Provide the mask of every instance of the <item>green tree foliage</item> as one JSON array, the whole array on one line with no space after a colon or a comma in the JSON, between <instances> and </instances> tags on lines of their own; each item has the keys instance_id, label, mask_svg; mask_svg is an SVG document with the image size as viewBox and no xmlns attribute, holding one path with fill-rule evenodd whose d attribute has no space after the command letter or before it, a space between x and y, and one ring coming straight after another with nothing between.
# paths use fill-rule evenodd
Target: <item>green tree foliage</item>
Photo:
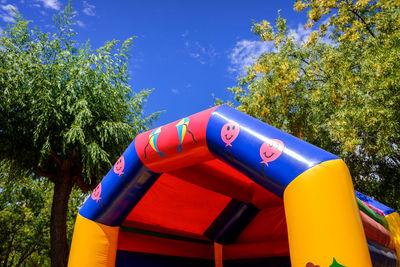
<instances>
[{"instance_id":1,"label":"green tree foliage","mask_svg":"<svg viewBox=\"0 0 400 267\"><path fill-rule=\"evenodd\" d=\"M45 33L30 26L30 22L18 15L16 23L8 26L3 32L0 39L0 160L8 166L8 171L18 172L26 177L35 176L46 177L54 185L51 212L51 260L53 266L66 266L68 250L66 223L68 202L74 184L86 192L92 189L109 169L137 133L145 130L157 116L156 112L147 117L143 116L143 106L151 90L143 90L138 93L132 92L129 84L128 66L129 52L132 46L132 37L121 43L114 40L93 51L88 42L81 46L74 42L73 13L69 4L60 15L54 19L58 31L53 34Z\"/></svg>"},{"instance_id":2,"label":"green tree foliage","mask_svg":"<svg viewBox=\"0 0 400 267\"><path fill-rule=\"evenodd\" d=\"M239 109L272 125L342 157L348 165L353 177L356 189L373 196L378 200L392 207L400 208L400 73L400 2L387 0L380 1L326 0L299 0L294 4L297 11L308 10L308 22L305 26L314 29L307 41L301 44L290 34L284 18L278 17L273 28L267 20L253 24L253 30L264 42L274 42L275 47L274 51L261 55L252 66L248 68L247 75L239 80L239 86L229 89L239 103Z\"/></svg>"},{"instance_id":3,"label":"green tree foliage","mask_svg":"<svg viewBox=\"0 0 400 267\"><path fill-rule=\"evenodd\" d=\"M0 182L1 191L0 196L0 266L21 266L21 264L26 263L33 265L46 265L46 255L49 250L49 226L50 216L51 190L40 181L25 180L11 183L3 178Z\"/></svg>"},{"instance_id":4,"label":"green tree foliage","mask_svg":"<svg viewBox=\"0 0 400 267\"><path fill-rule=\"evenodd\" d=\"M52 196L53 192L51 184L45 178L35 179L29 178L9 179L3 176L8 174L4 172L0 180L0 253L0 266L50 266L50 215ZM73 227L78 210L84 199L85 195L73 188L69 202L67 222L68 236L72 238Z\"/></svg>"}]
</instances>

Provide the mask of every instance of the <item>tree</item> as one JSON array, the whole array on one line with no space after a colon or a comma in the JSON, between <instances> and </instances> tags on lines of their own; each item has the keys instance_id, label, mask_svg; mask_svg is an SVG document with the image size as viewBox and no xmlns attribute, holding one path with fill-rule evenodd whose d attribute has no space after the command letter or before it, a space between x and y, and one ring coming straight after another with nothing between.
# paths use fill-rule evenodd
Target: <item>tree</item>
<instances>
[{"instance_id":1,"label":"tree","mask_svg":"<svg viewBox=\"0 0 400 267\"><path fill-rule=\"evenodd\" d=\"M44 178L32 179L32 177L9 177L16 172L9 172L4 164L1 169L0 184L0 266L46 266L50 265L50 214L53 191L50 183ZM78 188L74 188L71 193L68 207L67 226L69 240L71 239L76 216L78 211L78 207L82 204L86 196L79 191Z\"/></svg>"},{"instance_id":2,"label":"tree","mask_svg":"<svg viewBox=\"0 0 400 267\"><path fill-rule=\"evenodd\" d=\"M0 160L12 171L17 171L27 177L45 177L54 185L50 220L51 266L67 266L68 250L66 222L69 198L74 185L86 192L94 188L101 178L110 168L136 134L145 130L159 114L154 113L147 117L143 116L143 106L151 90L143 90L138 93L132 92L128 80L128 66L129 52L132 46L132 37L120 44L116 39L93 51L88 42L80 47L74 40L73 20L74 14L69 4L59 16L54 18L57 30L55 34L44 33L37 28L31 28L30 22L17 15L16 23L7 27L0 37L0 85L2 89L0 93Z\"/></svg>"},{"instance_id":3,"label":"tree","mask_svg":"<svg viewBox=\"0 0 400 267\"><path fill-rule=\"evenodd\" d=\"M272 125L342 157L350 168L356 189L373 196L378 200L394 208L400 209L400 82L400 1L306 0L299 0L294 4L297 11L308 10L308 22L305 27L314 29L305 43L299 43L287 28L286 20L278 16L274 28L268 21L262 21L253 25L253 30L264 42L274 42L275 49L260 56L239 81L239 85L229 89L235 96L239 109Z\"/></svg>"},{"instance_id":4,"label":"tree","mask_svg":"<svg viewBox=\"0 0 400 267\"><path fill-rule=\"evenodd\" d=\"M45 264L46 255L49 249L49 230L50 208L51 197L49 195L51 190L43 184L43 181L32 181L25 179L12 183L5 179L0 179L0 186L2 189L0 193L0 264L2 266L20 266L24 263L32 263Z\"/></svg>"}]
</instances>

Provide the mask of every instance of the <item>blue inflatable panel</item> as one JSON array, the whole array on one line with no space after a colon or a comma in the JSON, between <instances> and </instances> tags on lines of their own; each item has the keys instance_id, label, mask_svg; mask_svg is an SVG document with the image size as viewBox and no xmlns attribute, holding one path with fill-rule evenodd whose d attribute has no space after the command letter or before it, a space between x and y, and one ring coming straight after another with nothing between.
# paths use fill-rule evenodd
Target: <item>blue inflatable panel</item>
<instances>
[{"instance_id":1,"label":"blue inflatable panel","mask_svg":"<svg viewBox=\"0 0 400 267\"><path fill-rule=\"evenodd\" d=\"M322 162L340 158L291 135L277 129L226 105L218 107L211 115L207 127L207 131L206 135L208 148L215 156L223 160L275 194L282 197L286 186L299 175L305 171Z\"/></svg>"},{"instance_id":2,"label":"blue inflatable panel","mask_svg":"<svg viewBox=\"0 0 400 267\"><path fill-rule=\"evenodd\" d=\"M110 226L119 226L128 215L132 209L140 200L161 174L150 171L147 167L142 164L136 152L135 145L135 141L133 141L114 166L103 179L101 182L85 202L79 212L79 214L88 219Z\"/></svg>"},{"instance_id":3,"label":"blue inflatable panel","mask_svg":"<svg viewBox=\"0 0 400 267\"><path fill-rule=\"evenodd\" d=\"M204 233L204 235L215 242L225 245L234 243L241 233L248 225L258 213L259 209L251 203L247 203L234 199L232 199L228 204L221 212Z\"/></svg>"},{"instance_id":4,"label":"blue inflatable panel","mask_svg":"<svg viewBox=\"0 0 400 267\"><path fill-rule=\"evenodd\" d=\"M119 250L118 249L116 257L116 267L130 267L134 266L139 267L177 267L181 266L192 267L214 267L215 265L213 260L202 259L172 256L153 254L135 252Z\"/></svg>"},{"instance_id":5,"label":"blue inflatable panel","mask_svg":"<svg viewBox=\"0 0 400 267\"><path fill-rule=\"evenodd\" d=\"M357 191L355 191L356 197L361 200L375 207L380 210L386 215L388 215L396 211L390 208L367 196Z\"/></svg>"},{"instance_id":6,"label":"blue inflatable panel","mask_svg":"<svg viewBox=\"0 0 400 267\"><path fill-rule=\"evenodd\" d=\"M215 263L214 260L203 259L172 256L161 255L118 250L116 257L116 267L129 267L133 266L138 267L214 267ZM248 259L226 260L223 261L223 267L251 267L270 266L289 267L291 266L289 257L274 257L270 258L258 258Z\"/></svg>"},{"instance_id":7,"label":"blue inflatable panel","mask_svg":"<svg viewBox=\"0 0 400 267\"><path fill-rule=\"evenodd\" d=\"M397 259L395 251L394 251L379 244L371 240L367 240L371 258L372 263L374 267L396 267L398 259Z\"/></svg>"}]
</instances>

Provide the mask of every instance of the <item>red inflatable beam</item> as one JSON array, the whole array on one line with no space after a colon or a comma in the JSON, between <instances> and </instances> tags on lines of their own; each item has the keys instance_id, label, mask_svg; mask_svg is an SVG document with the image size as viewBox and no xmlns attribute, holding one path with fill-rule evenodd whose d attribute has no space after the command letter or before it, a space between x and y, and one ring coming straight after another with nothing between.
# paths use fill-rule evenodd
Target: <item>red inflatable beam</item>
<instances>
[{"instance_id":1,"label":"red inflatable beam","mask_svg":"<svg viewBox=\"0 0 400 267\"><path fill-rule=\"evenodd\" d=\"M224 260L228 260L249 258L259 258L274 257L278 257L289 256L289 246L287 240L278 240L278 241L250 243L244 244L232 244L224 246L223 249Z\"/></svg>"},{"instance_id":2,"label":"red inflatable beam","mask_svg":"<svg viewBox=\"0 0 400 267\"><path fill-rule=\"evenodd\" d=\"M118 250L132 251L137 252L154 254L163 255L207 259L214 260L214 250L212 245L176 240L161 238L134 233L124 232L120 231L118 239Z\"/></svg>"},{"instance_id":3,"label":"red inflatable beam","mask_svg":"<svg viewBox=\"0 0 400 267\"><path fill-rule=\"evenodd\" d=\"M389 248L393 250L395 250L391 235L391 234L388 230L364 213L364 212L360 211L360 213L365 233L367 238L379 244Z\"/></svg>"}]
</instances>

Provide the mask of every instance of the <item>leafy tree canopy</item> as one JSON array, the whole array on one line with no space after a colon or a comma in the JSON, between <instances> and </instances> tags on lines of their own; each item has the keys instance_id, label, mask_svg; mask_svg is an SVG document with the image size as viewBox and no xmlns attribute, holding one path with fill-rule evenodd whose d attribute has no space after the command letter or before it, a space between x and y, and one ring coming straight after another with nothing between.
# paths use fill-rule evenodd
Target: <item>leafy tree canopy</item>
<instances>
[{"instance_id":1,"label":"leafy tree canopy","mask_svg":"<svg viewBox=\"0 0 400 267\"><path fill-rule=\"evenodd\" d=\"M133 93L128 82L128 60L133 38L129 38L118 47L120 41L114 40L93 51L88 42L79 48L73 40L74 32L72 28L72 12L67 8L61 16L55 19L58 33L51 35L29 27L30 22L25 20L19 15L16 24L7 26L0 39L0 82L2 90L0 94L0 154L3 159L12 160L21 167L45 171L49 173L57 171L57 165L67 159L81 166L85 181L90 181L107 171L115 159L126 145L130 143L136 134L144 130L157 115L153 114L146 118L143 117L143 105L151 90L142 90L137 94Z\"/></svg>"},{"instance_id":2,"label":"leafy tree canopy","mask_svg":"<svg viewBox=\"0 0 400 267\"><path fill-rule=\"evenodd\" d=\"M74 185L85 191L92 190L138 132L144 131L157 117L157 112L145 118L143 111L143 106L151 90L143 90L134 94L129 84L128 64L133 37L121 43L116 40L106 42L104 46L93 51L88 41L85 45L78 45L74 40L73 20L74 14L69 4L60 15L54 17L57 31L53 34L42 32L18 14L15 24L8 25L0 37L0 126L0 161L8 167L7 173L17 172L26 177L34 175L48 178L54 184L51 217L51 258L53 266L65 266L68 254L65 223L67 216L68 200Z\"/></svg>"},{"instance_id":3,"label":"leafy tree canopy","mask_svg":"<svg viewBox=\"0 0 400 267\"><path fill-rule=\"evenodd\" d=\"M239 80L239 85L229 89L235 96L239 109L272 125L342 157L348 165L353 177L356 189L373 196L378 200L394 208L400 209L400 55L400 2L387 0L380 1L326 0L300 0L295 3L295 11L307 10L308 20L306 27L314 29L306 43L299 43L291 33L286 24L286 20L278 16L274 27L267 21L262 21L253 25L253 30L262 41L275 43L275 49L260 56L253 65L248 68L247 74Z\"/></svg>"}]
</instances>

